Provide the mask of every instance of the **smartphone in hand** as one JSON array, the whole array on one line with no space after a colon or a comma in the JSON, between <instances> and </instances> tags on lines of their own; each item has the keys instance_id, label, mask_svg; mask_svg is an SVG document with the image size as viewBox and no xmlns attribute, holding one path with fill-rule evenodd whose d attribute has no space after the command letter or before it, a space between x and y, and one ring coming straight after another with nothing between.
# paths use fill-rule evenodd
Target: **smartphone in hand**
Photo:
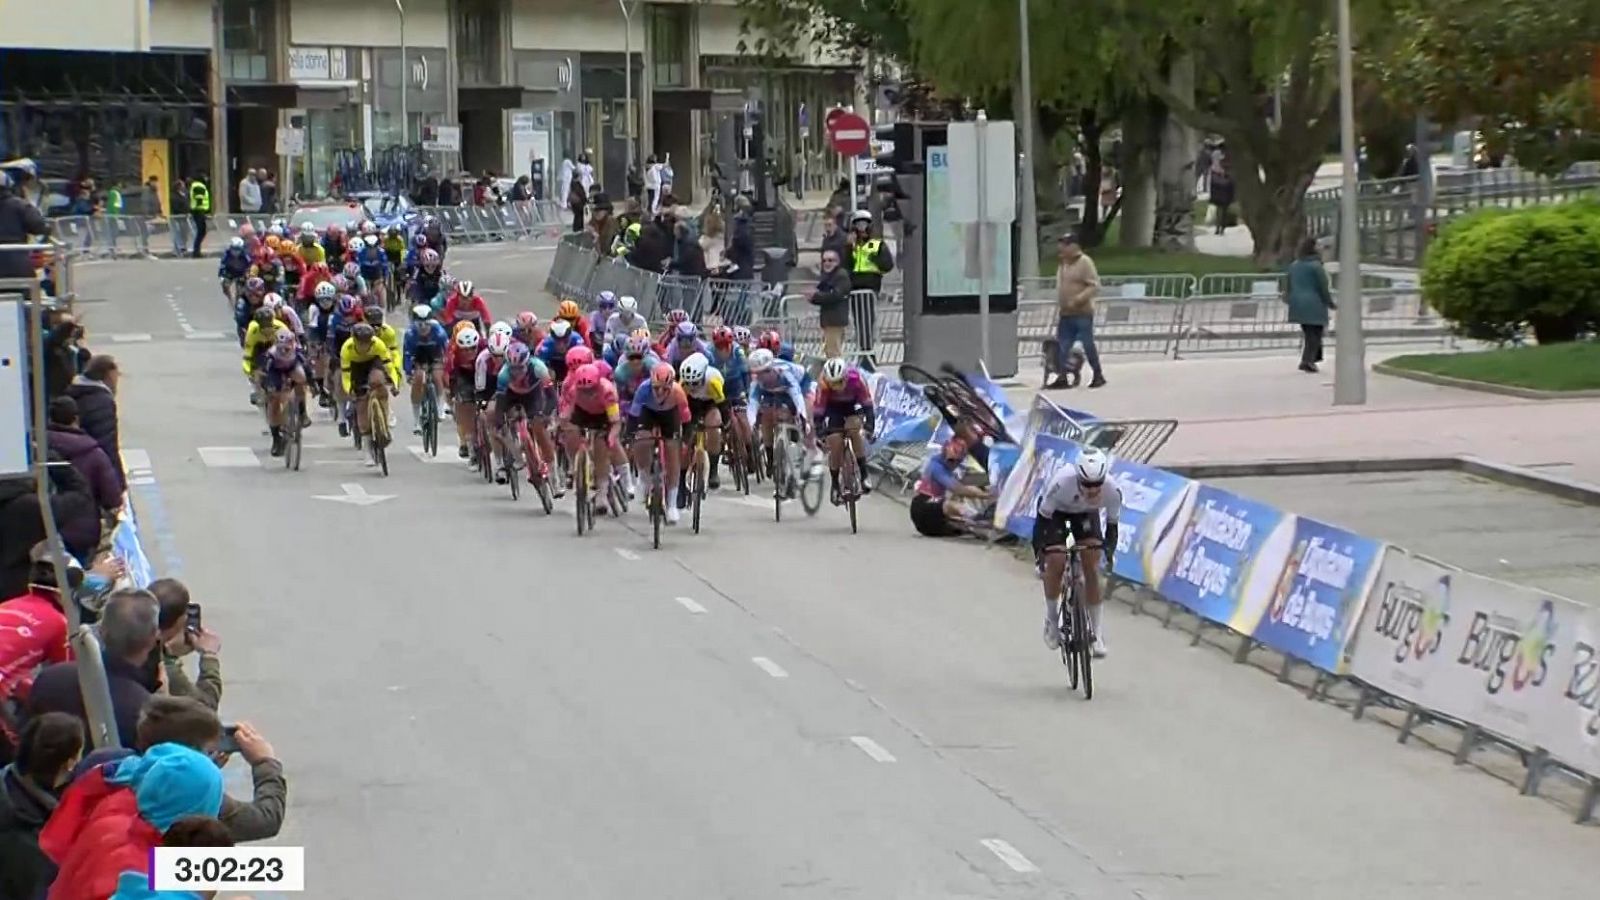
<instances>
[{"instance_id":1,"label":"smartphone in hand","mask_svg":"<svg viewBox=\"0 0 1600 900\"><path fill-rule=\"evenodd\" d=\"M236 724L228 724L223 727L223 732L221 741L218 747L219 752L230 754L240 752L240 748L237 742L236 735L238 727Z\"/></svg>"},{"instance_id":2,"label":"smartphone in hand","mask_svg":"<svg viewBox=\"0 0 1600 900\"><path fill-rule=\"evenodd\" d=\"M190 633L199 633L202 628L202 609L199 603L191 602L187 604L186 615L186 631Z\"/></svg>"}]
</instances>

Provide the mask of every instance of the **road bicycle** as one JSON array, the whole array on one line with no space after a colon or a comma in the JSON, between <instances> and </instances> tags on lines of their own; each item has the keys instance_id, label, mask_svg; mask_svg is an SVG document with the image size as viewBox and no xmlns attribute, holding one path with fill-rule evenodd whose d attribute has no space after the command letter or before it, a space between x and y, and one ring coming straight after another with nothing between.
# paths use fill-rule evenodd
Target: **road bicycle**
<instances>
[{"instance_id":1,"label":"road bicycle","mask_svg":"<svg viewBox=\"0 0 1600 900\"><path fill-rule=\"evenodd\" d=\"M370 456L383 476L387 477L389 473L386 451L391 439L388 426L387 405L383 400L383 391L388 389L386 384L374 389L370 384L363 389L364 396L358 394L356 401L365 403L371 437L367 442ZM361 433L359 427L354 427L351 432L355 435L356 448L361 449Z\"/></svg>"},{"instance_id":2,"label":"road bicycle","mask_svg":"<svg viewBox=\"0 0 1600 900\"><path fill-rule=\"evenodd\" d=\"M526 413L519 405L509 409L501 429L501 439L504 447L505 469L513 500L519 499L519 471L526 465L528 481L539 496L542 507L547 515L553 514L553 499L546 466L529 431Z\"/></svg>"},{"instance_id":3,"label":"road bicycle","mask_svg":"<svg viewBox=\"0 0 1600 900\"><path fill-rule=\"evenodd\" d=\"M839 454L840 464L838 495L834 504L847 507L852 533L858 533L857 505L861 495L861 474L858 469L854 449L849 445L847 435L843 440L843 446ZM836 433L844 433L848 429L839 429Z\"/></svg>"},{"instance_id":4,"label":"road bicycle","mask_svg":"<svg viewBox=\"0 0 1600 900\"><path fill-rule=\"evenodd\" d=\"M594 529L595 515L593 489L596 476L593 461L593 447L598 443L605 447L607 431L585 428L581 433L577 452L571 463L575 489L575 513L577 532L580 536ZM606 500L612 518L620 518L627 510L627 497L614 470L607 479Z\"/></svg>"},{"instance_id":5,"label":"road bicycle","mask_svg":"<svg viewBox=\"0 0 1600 900\"><path fill-rule=\"evenodd\" d=\"M1060 655L1067 670L1069 687L1073 690L1082 688L1086 700L1093 698L1092 651L1092 638L1088 630L1088 619L1085 601L1084 572L1080 557L1081 551L1095 552L1100 548L1093 543L1079 544L1068 535L1068 562L1064 573L1065 595L1058 605L1058 627L1061 638Z\"/></svg>"},{"instance_id":6,"label":"road bicycle","mask_svg":"<svg viewBox=\"0 0 1600 900\"><path fill-rule=\"evenodd\" d=\"M738 430L733 426L733 417L746 415L745 408L732 408L730 416L726 418L722 424L723 442L723 456L729 468L735 491L742 491L747 497L750 493L750 471L749 464L750 454L740 438Z\"/></svg>"},{"instance_id":7,"label":"road bicycle","mask_svg":"<svg viewBox=\"0 0 1600 900\"><path fill-rule=\"evenodd\" d=\"M476 424L473 437L472 456L475 468L486 483L492 483L494 475L494 467L492 449L487 421L487 404L482 401L475 401L476 413L474 420Z\"/></svg>"},{"instance_id":8,"label":"road bicycle","mask_svg":"<svg viewBox=\"0 0 1600 900\"><path fill-rule=\"evenodd\" d=\"M284 456L286 469L293 471L300 471L303 448L303 424L306 413L299 394L294 392L286 405L284 436L285 443Z\"/></svg>"},{"instance_id":9,"label":"road bicycle","mask_svg":"<svg viewBox=\"0 0 1600 900\"><path fill-rule=\"evenodd\" d=\"M699 535L703 500L706 496L710 459L705 447L705 428L697 425L694 429L694 440L692 446L691 464L688 473L689 482L687 488L690 493L690 501L692 505L692 531Z\"/></svg>"},{"instance_id":10,"label":"road bicycle","mask_svg":"<svg viewBox=\"0 0 1600 900\"><path fill-rule=\"evenodd\" d=\"M652 434L653 444L648 484L649 488L646 503L650 518L652 530L652 544L654 549L660 549L661 532L666 520L666 504L667 500L664 474L666 469L665 452L665 441L659 431L655 430Z\"/></svg>"},{"instance_id":11,"label":"road bicycle","mask_svg":"<svg viewBox=\"0 0 1600 900\"><path fill-rule=\"evenodd\" d=\"M783 502L798 496L808 516L814 516L821 506L823 490L821 477L814 466L806 466L802 432L792 415L785 413L779 422L772 453L772 479L774 487L774 501L775 521L781 521Z\"/></svg>"},{"instance_id":12,"label":"road bicycle","mask_svg":"<svg viewBox=\"0 0 1600 900\"><path fill-rule=\"evenodd\" d=\"M423 367L423 376L425 380L425 387L420 407L418 424L422 439L424 453L437 458L439 446L440 409L438 389L435 376L436 372L436 365L430 364Z\"/></svg>"}]
</instances>

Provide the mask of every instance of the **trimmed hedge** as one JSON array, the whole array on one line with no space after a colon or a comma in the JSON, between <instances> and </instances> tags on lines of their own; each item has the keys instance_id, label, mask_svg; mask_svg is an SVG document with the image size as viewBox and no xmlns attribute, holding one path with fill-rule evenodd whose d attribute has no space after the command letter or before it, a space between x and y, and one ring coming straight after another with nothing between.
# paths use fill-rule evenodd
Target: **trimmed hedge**
<instances>
[{"instance_id":1,"label":"trimmed hedge","mask_svg":"<svg viewBox=\"0 0 1600 900\"><path fill-rule=\"evenodd\" d=\"M1584 201L1531 208L1482 210L1450 223L1430 246L1423 265L1421 281L1424 299L1462 334L1475 339L1506 343L1528 327L1541 345L1569 341L1600 328L1600 203Z\"/></svg>"}]
</instances>

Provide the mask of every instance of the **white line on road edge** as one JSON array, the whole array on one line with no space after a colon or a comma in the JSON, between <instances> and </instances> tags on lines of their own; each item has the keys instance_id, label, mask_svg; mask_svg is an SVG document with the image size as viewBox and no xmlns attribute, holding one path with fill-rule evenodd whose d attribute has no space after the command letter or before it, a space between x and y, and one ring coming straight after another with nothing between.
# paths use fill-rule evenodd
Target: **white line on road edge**
<instances>
[{"instance_id":1,"label":"white line on road edge","mask_svg":"<svg viewBox=\"0 0 1600 900\"><path fill-rule=\"evenodd\" d=\"M860 749L876 762L883 763L891 763L896 762L896 757L870 738L862 736L853 736L849 739Z\"/></svg>"},{"instance_id":2,"label":"white line on road edge","mask_svg":"<svg viewBox=\"0 0 1600 900\"><path fill-rule=\"evenodd\" d=\"M625 560L634 561L638 561L640 558L638 554L631 550L624 548L615 548L615 552Z\"/></svg>"},{"instance_id":3,"label":"white line on road edge","mask_svg":"<svg viewBox=\"0 0 1600 900\"><path fill-rule=\"evenodd\" d=\"M788 674L783 668L768 658L767 657L752 657L752 662L772 677L778 679L787 678ZM878 748L881 752L883 748ZM894 758L890 757L891 762Z\"/></svg>"},{"instance_id":4,"label":"white line on road edge","mask_svg":"<svg viewBox=\"0 0 1600 900\"><path fill-rule=\"evenodd\" d=\"M675 597L676 602L682 606L689 612L693 614L703 614L707 612L706 608L692 599L687 597Z\"/></svg>"},{"instance_id":5,"label":"white line on road edge","mask_svg":"<svg viewBox=\"0 0 1600 900\"><path fill-rule=\"evenodd\" d=\"M979 841L983 846L988 849L1011 869L1016 872L1023 873L1033 873L1039 871L1038 867L1006 841L994 838Z\"/></svg>"},{"instance_id":6,"label":"white line on road edge","mask_svg":"<svg viewBox=\"0 0 1600 900\"><path fill-rule=\"evenodd\" d=\"M146 333L126 333L124 334L113 334L109 336L113 343L130 343L151 342L153 339L153 335Z\"/></svg>"}]
</instances>

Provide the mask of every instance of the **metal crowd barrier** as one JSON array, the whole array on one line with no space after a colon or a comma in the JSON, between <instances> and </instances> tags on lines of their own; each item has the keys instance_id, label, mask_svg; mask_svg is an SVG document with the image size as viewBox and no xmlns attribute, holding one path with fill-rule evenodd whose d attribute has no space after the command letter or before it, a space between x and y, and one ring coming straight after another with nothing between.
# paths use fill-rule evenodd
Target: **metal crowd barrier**
<instances>
[{"instance_id":1,"label":"metal crowd barrier","mask_svg":"<svg viewBox=\"0 0 1600 900\"><path fill-rule=\"evenodd\" d=\"M49 220L53 238L83 255L100 259L185 257L192 251L195 229L193 217L181 215L168 218L99 215L55 217ZM552 201L522 201L493 206L417 207L417 212L438 217L449 240L467 243L513 240L547 243L561 238L564 230L561 213ZM281 215L231 214L208 217L206 246L215 253L221 246L221 241L237 233L247 223L263 234L278 217L293 222L293 212Z\"/></svg>"}]
</instances>

